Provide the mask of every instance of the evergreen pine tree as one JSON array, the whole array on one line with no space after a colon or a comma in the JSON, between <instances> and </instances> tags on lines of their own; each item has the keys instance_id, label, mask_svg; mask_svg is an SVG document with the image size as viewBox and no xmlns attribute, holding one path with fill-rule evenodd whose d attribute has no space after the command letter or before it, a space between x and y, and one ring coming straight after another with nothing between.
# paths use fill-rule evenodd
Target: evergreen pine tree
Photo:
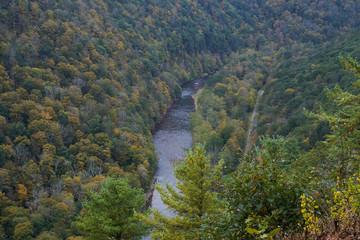
<instances>
[{"instance_id":1,"label":"evergreen pine tree","mask_svg":"<svg viewBox=\"0 0 360 240\"><path fill-rule=\"evenodd\" d=\"M140 209L144 204L144 195L142 189L131 188L127 180L123 178L117 179L110 177L103 184L101 193L89 192L89 199L83 202L83 208L77 220L74 224L88 239L114 239L118 240L123 239L135 239L145 233L143 225L134 216L134 211Z\"/></svg>"},{"instance_id":2,"label":"evergreen pine tree","mask_svg":"<svg viewBox=\"0 0 360 240\"><path fill-rule=\"evenodd\" d=\"M327 135L325 145L329 150L327 164L331 163L334 171L334 176L343 180L357 171L358 165L360 146L359 142L360 134L359 120L360 118L360 94L355 94L342 90L339 85L332 90L326 89L329 98L335 103L337 110L334 112L327 111L322 109L316 113L310 113L309 115L318 119L319 120L328 122L332 130L331 134ZM357 78L360 78L360 64L354 59L350 57L346 58L341 57L340 60L343 66L343 68L349 72L354 73ZM360 80L352 84L356 88L355 92L358 92L360 88Z\"/></svg>"},{"instance_id":3,"label":"evergreen pine tree","mask_svg":"<svg viewBox=\"0 0 360 240\"><path fill-rule=\"evenodd\" d=\"M175 217L166 217L157 210L151 209L152 215L137 215L143 222L153 227L151 237L155 239L198 239L207 236L212 232L205 232L200 230L203 224L208 224L208 219L212 219L216 216L221 213L221 207L222 205L217 193L213 191L219 183L222 164L218 164L215 168L211 168L209 157L207 156L203 147L197 146L187 154L185 161L180 163L175 169L175 175L179 181L176 184L177 189L167 184L165 188L158 185L156 188L160 194L163 202L167 205L170 210L176 214Z\"/></svg>"}]
</instances>

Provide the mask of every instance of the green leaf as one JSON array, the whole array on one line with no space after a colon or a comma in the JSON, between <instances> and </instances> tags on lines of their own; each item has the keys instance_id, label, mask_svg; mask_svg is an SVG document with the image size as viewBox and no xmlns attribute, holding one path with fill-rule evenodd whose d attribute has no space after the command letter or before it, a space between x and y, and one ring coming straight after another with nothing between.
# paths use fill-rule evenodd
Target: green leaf
<instances>
[{"instance_id":1,"label":"green leaf","mask_svg":"<svg viewBox=\"0 0 360 240\"><path fill-rule=\"evenodd\" d=\"M245 228L245 229L248 233L252 235L256 234L260 234L260 231L257 230L252 228Z\"/></svg>"},{"instance_id":2,"label":"green leaf","mask_svg":"<svg viewBox=\"0 0 360 240\"><path fill-rule=\"evenodd\" d=\"M266 235L269 237L272 237L276 235L276 234L280 232L281 228L277 228L275 229Z\"/></svg>"}]
</instances>

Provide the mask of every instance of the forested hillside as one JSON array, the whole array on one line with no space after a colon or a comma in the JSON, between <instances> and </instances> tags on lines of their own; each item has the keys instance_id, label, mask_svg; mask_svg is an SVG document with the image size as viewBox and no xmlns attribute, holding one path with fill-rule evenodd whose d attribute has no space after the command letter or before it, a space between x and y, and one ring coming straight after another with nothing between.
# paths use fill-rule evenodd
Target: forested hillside
<instances>
[{"instance_id":1,"label":"forested hillside","mask_svg":"<svg viewBox=\"0 0 360 240\"><path fill-rule=\"evenodd\" d=\"M298 120L298 126L288 127L290 120L273 110L272 115L282 117L269 123L270 128L284 126L289 129L289 135L264 135L251 137L256 143L248 152L238 141L246 137L243 128L239 130L235 124L245 128L246 124L227 113L231 111L231 106L224 104L224 96L218 96L219 83L212 89L205 89L198 97L198 110L192 117L194 140L203 145L195 146L197 153L189 152L184 162L175 168L175 172L182 181L176 184L180 193L174 192L170 185L165 188L157 187L166 203L179 216L167 217L152 209L153 216L140 215L140 219L152 227L152 236L157 240L161 236L171 239L181 236L197 239L356 239L360 234L360 201L359 149L360 63L352 57L339 57L338 60L343 69L332 67L338 72L333 72L334 79L328 79L327 86L347 80L342 89L338 84L333 89L325 88L319 93L317 88L305 89L297 88L299 99L304 95L313 97L307 101L313 104L301 113L296 109L291 109L296 115L291 117ZM265 89L264 96L270 106L284 95L267 95ZM222 179L216 178L212 172L221 168L224 174ZM214 103L205 116L201 105L207 107L210 100ZM358 30L351 40L343 43L341 47L347 46L358 38ZM201 174L192 174L190 170L182 171L191 165ZM263 87L266 89L278 81L271 81ZM331 53L340 49L336 46L327 50ZM312 55L317 58L326 55L321 50L319 55ZM311 139L304 134L312 133L316 136ZM324 70L317 73L324 76L328 73ZM225 97L230 91L222 90ZM220 105L224 110L215 109ZM276 93L278 88L270 88ZM288 74L296 73L295 69ZM213 171L208 169L213 165ZM198 165L203 166L200 171ZM183 182L187 183L185 188Z\"/></svg>"},{"instance_id":2,"label":"forested hillside","mask_svg":"<svg viewBox=\"0 0 360 240\"><path fill-rule=\"evenodd\" d=\"M0 239L79 239L90 230L80 224L72 224L84 206L91 206L86 200L95 196L88 192L107 194L100 184L109 176L128 178L122 181L111 178L106 186L111 189L113 181L127 191L137 196L142 190L131 192L128 187L148 190L157 164L151 133L157 121L177 97L181 96L181 84L191 79L217 72L208 78L208 85L197 98L198 112L191 118L195 142L201 142L214 159L224 158L228 174L237 168L240 155L238 148L243 149L246 143L250 115L254 108L258 90L266 90L259 104L258 134L278 134L297 138L308 137L308 142L300 148L309 150L330 131L327 124L310 127L312 120L304 120L302 108L317 110L320 100L326 103L322 88L339 83L346 89L351 89L347 79L353 79L351 75L339 71L338 54L358 56L358 31L350 32L360 25L360 3L356 1L310 1L190 0L186 1L164 0L113 1L109 0L10 0L0 0ZM140 200L131 206L138 208L143 204ZM125 238L143 233L140 229L137 234L130 232Z\"/></svg>"},{"instance_id":3,"label":"forested hillside","mask_svg":"<svg viewBox=\"0 0 360 240\"><path fill-rule=\"evenodd\" d=\"M222 70L208 78L208 86L198 97L198 112L192 115L192 127L194 131L194 141L205 145L207 151L214 153L214 157L223 158L228 161L228 166L232 165L236 167L238 160L236 156L238 146L244 151L247 139L252 143L257 142L258 136L265 135L274 136L278 135L290 137L299 141L302 150L308 150L314 147L317 142L324 140L324 136L330 132L330 126L324 122L315 123L310 117L306 116L304 109L311 111L316 111L323 107L333 111L337 108L329 102L325 89L332 89L337 85L355 94L358 90L353 87L355 80L352 74L342 70L339 56L345 56L360 57L358 45L360 38L360 30L355 30L321 46L315 52L311 44L292 44L290 49L281 48L277 50L271 49L267 46L258 51L250 49L241 54L233 54L228 62ZM256 126L249 140L247 134L250 123L250 117L254 110L255 102L258 97L258 108L255 116ZM262 96L258 96L261 91L265 91ZM213 131L205 131L205 129L213 129Z\"/></svg>"}]
</instances>

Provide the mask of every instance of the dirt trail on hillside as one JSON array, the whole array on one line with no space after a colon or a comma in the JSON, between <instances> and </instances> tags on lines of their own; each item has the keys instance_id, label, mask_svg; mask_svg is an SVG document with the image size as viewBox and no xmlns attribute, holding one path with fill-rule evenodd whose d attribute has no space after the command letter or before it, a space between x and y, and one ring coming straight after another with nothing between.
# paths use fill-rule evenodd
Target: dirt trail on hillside
<instances>
[{"instance_id":1,"label":"dirt trail on hillside","mask_svg":"<svg viewBox=\"0 0 360 240\"><path fill-rule=\"evenodd\" d=\"M258 104L261 97L264 93L264 91L262 88L258 93L255 104L253 112L251 116L248 130L247 139L245 150L245 154L247 154L252 146L253 145L252 138L254 134L253 132L257 125L258 120L256 116L257 114Z\"/></svg>"}]
</instances>

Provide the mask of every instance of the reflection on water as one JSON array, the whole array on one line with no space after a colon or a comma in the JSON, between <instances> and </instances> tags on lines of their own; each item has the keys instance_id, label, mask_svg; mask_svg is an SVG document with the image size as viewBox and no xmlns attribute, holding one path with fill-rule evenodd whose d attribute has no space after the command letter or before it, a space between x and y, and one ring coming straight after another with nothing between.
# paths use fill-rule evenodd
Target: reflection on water
<instances>
[{"instance_id":1,"label":"reflection on water","mask_svg":"<svg viewBox=\"0 0 360 240\"><path fill-rule=\"evenodd\" d=\"M154 146L159 159L158 168L155 176L158 184L165 186L165 182L173 186L176 186L176 179L173 173L173 169L172 162L184 158L185 154L185 149L190 148L192 144L192 139L190 131L188 130L189 124L189 113L194 111L195 107L193 95L204 86L204 80L199 79L188 82L182 86L182 98L172 106L159 124L154 134ZM173 215L171 211L166 210L166 206L162 202L159 194L155 189L152 200L152 208L157 209L163 214L167 216Z\"/></svg>"}]
</instances>

